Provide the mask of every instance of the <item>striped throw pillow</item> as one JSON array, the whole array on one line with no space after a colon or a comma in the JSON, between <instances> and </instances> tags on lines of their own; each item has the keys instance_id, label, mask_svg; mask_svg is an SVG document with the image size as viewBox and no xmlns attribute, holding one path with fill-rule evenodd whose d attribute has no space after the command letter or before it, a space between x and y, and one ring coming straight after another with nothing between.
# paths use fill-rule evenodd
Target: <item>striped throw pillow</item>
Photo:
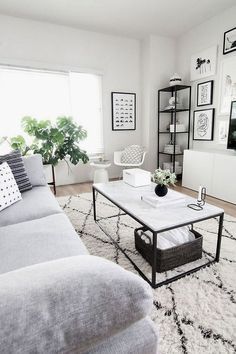
<instances>
[{"instance_id":1,"label":"striped throw pillow","mask_svg":"<svg viewBox=\"0 0 236 354\"><path fill-rule=\"evenodd\" d=\"M21 193L22 192L32 189L32 186L27 175L22 157L22 156L19 150L15 150L10 153L2 156L0 156L0 164L4 163L2 162L7 162L13 174L19 189Z\"/></svg>"}]
</instances>

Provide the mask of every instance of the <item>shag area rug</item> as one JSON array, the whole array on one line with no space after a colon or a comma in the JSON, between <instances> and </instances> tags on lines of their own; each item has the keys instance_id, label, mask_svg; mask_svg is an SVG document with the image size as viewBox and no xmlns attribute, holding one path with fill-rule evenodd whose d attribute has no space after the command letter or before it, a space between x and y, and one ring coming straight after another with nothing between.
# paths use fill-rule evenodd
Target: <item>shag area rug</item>
<instances>
[{"instance_id":1,"label":"shag area rug","mask_svg":"<svg viewBox=\"0 0 236 354\"><path fill-rule=\"evenodd\" d=\"M153 310L151 316L159 330L159 354L213 354L236 353L236 219L225 214L220 262L170 284L153 290L154 296ZM97 217L101 218L99 222L102 229L93 221L93 213L92 194L87 193L76 196L62 197L58 198L59 203L69 217L77 232L92 255L100 256L110 260L130 271L136 273L134 267L122 252L116 247L112 241L102 230L109 234L142 270L150 278L151 274L149 265L136 250L134 244L134 234L133 229L141 226L128 216L119 215L109 219L104 219L105 217L122 213L114 205L100 195L97 199ZM204 236L203 246L204 252L203 260L189 264L192 267L207 259L212 259L216 246L217 231L218 223L217 219L210 220L195 224L195 229ZM157 274L157 279L162 279L176 274L190 266L188 265L163 274Z\"/></svg>"}]
</instances>

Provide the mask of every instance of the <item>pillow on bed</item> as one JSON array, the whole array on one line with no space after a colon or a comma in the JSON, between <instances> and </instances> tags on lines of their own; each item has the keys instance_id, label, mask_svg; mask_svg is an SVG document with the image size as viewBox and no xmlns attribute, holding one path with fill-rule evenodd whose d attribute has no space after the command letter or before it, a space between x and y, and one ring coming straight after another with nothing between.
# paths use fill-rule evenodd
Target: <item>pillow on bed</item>
<instances>
[{"instance_id":1,"label":"pillow on bed","mask_svg":"<svg viewBox=\"0 0 236 354\"><path fill-rule=\"evenodd\" d=\"M0 165L0 211L8 207L13 204L22 199L21 194L18 187L12 172L7 162L5 162Z\"/></svg>"},{"instance_id":2,"label":"pillow on bed","mask_svg":"<svg viewBox=\"0 0 236 354\"><path fill-rule=\"evenodd\" d=\"M10 153L5 155L0 156L0 164L4 162L7 162L14 176L16 182L19 188L20 192L23 192L32 189L32 186L27 175L20 151L19 150L15 150Z\"/></svg>"}]
</instances>

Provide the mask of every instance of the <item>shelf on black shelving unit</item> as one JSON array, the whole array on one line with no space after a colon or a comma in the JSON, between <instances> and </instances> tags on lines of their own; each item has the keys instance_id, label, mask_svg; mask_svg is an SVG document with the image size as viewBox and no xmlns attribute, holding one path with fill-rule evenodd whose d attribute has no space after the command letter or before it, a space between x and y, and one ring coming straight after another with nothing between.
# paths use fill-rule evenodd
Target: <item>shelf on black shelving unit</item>
<instances>
[{"instance_id":1,"label":"shelf on black shelving unit","mask_svg":"<svg viewBox=\"0 0 236 354\"><path fill-rule=\"evenodd\" d=\"M173 85L175 86L171 86L158 90L161 92L171 92L183 90L191 87L192 86L182 85Z\"/></svg>"},{"instance_id":2,"label":"shelf on black shelving unit","mask_svg":"<svg viewBox=\"0 0 236 354\"><path fill-rule=\"evenodd\" d=\"M177 156L178 154L180 156L184 154L182 153L174 153L176 154L171 153L159 152L159 154L170 155L170 156L175 155Z\"/></svg>"},{"instance_id":3,"label":"shelf on black shelving unit","mask_svg":"<svg viewBox=\"0 0 236 354\"><path fill-rule=\"evenodd\" d=\"M191 110L189 109L175 109L177 110L173 109L169 109L167 110L160 110L159 113L168 113L181 112L185 112L185 111L189 112Z\"/></svg>"},{"instance_id":4,"label":"shelf on black shelving unit","mask_svg":"<svg viewBox=\"0 0 236 354\"><path fill-rule=\"evenodd\" d=\"M174 134L174 132L167 131L159 131L159 134L165 134L169 133L170 134ZM185 131L181 132L175 132L177 134L184 134L188 133L188 131Z\"/></svg>"}]
</instances>

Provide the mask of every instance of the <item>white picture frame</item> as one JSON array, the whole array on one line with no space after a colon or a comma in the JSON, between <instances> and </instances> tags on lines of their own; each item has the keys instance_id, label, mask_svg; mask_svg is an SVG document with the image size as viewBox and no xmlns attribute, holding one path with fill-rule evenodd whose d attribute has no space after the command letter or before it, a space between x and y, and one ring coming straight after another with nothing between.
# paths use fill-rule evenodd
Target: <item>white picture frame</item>
<instances>
[{"instance_id":1,"label":"white picture frame","mask_svg":"<svg viewBox=\"0 0 236 354\"><path fill-rule=\"evenodd\" d=\"M229 122L221 120L223 121L219 121L218 136L218 138L219 144L223 144L225 145L227 144L228 130L228 123Z\"/></svg>"},{"instance_id":2,"label":"white picture frame","mask_svg":"<svg viewBox=\"0 0 236 354\"><path fill-rule=\"evenodd\" d=\"M236 100L236 56L233 56L222 61L221 66L220 72L219 99L219 114L222 115L228 115L230 114L231 104L232 101Z\"/></svg>"},{"instance_id":3,"label":"white picture frame","mask_svg":"<svg viewBox=\"0 0 236 354\"><path fill-rule=\"evenodd\" d=\"M216 74L217 49L217 46L215 45L204 50L191 56L190 79L190 81L194 81L202 79Z\"/></svg>"}]
</instances>

